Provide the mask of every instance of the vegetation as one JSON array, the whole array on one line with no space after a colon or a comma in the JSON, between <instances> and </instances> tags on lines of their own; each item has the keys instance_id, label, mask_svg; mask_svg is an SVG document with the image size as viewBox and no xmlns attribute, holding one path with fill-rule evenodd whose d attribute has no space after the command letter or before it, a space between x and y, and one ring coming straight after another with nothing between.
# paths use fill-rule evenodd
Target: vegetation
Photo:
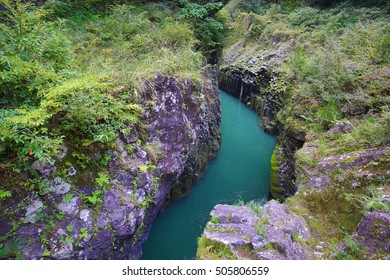
<instances>
[{"instance_id":1,"label":"vegetation","mask_svg":"<svg viewBox=\"0 0 390 280\"><path fill-rule=\"evenodd\" d=\"M60 154L63 143L70 148L72 156L76 157L79 166L87 168L90 155L111 147L118 134L126 134L134 127L142 133L142 125L139 120L142 110L138 104L146 85L152 85L157 72L183 79L191 78L195 83L201 83L201 73L205 60L201 53L194 50L198 42L190 24L179 20L180 16L190 19L184 10L177 17L168 6L160 3L144 3L140 5L123 1L109 5L103 3L107 1L87 1L89 3L51 2L38 8L25 1L14 1L2 0L0 3L8 10L2 11L0 19L0 93L0 167L10 177L23 170L31 171L31 165L36 159L45 164L53 161ZM99 173L96 183L102 187L109 182ZM9 195L9 190L1 189L1 199Z\"/></svg>"},{"instance_id":2,"label":"vegetation","mask_svg":"<svg viewBox=\"0 0 390 280\"><path fill-rule=\"evenodd\" d=\"M232 260L236 259L236 258L231 250L228 246L213 240L211 240L205 237L201 237L198 239L198 243L197 258L198 258L202 257L203 259L212 260Z\"/></svg>"},{"instance_id":3,"label":"vegetation","mask_svg":"<svg viewBox=\"0 0 390 280\"><path fill-rule=\"evenodd\" d=\"M136 194L138 183L137 178L133 180L134 189L131 197L121 196L121 202L132 202L139 208L150 208L154 203L158 177L154 177L155 166L161 154L159 141L147 143L148 134L144 122L144 108L153 105L157 93L153 86L158 75L173 76L179 83L191 81L193 87L199 89L204 86L205 80L203 75L210 55L219 45L218 39L223 27L213 16L222 7L220 3L177 1L128 1L124 0L108 1L97 0L81 1L49 1L37 6L31 1L15 0L0 0L0 39L0 199L1 221L15 221L10 229L6 229L0 240L0 258L19 257L9 247L15 233L26 220L48 226L41 233L41 243L45 246L44 257L50 257L51 239L59 223L67 214L57 211L58 205L79 202L86 208L91 208L97 213L103 206L105 193L112 187L112 176L108 168L117 147L115 140L131 133L139 136L135 143L126 144L125 150L133 157L137 148L143 146L151 159L143 164L133 164L138 168L139 176L147 174L153 179L153 187L142 202ZM70 236L74 228L66 228L67 233L58 244L72 242L75 247L88 240L90 233L84 228ZM52 178L58 178L70 190L65 194L52 194ZM24 218L23 214L35 198L44 205L31 217ZM42 169L49 170L50 175L41 177ZM139 227L136 232L141 235L145 228ZM15 200L15 207L7 208ZM96 216L92 219L96 230ZM149 101L145 102L147 93Z\"/></svg>"}]
</instances>

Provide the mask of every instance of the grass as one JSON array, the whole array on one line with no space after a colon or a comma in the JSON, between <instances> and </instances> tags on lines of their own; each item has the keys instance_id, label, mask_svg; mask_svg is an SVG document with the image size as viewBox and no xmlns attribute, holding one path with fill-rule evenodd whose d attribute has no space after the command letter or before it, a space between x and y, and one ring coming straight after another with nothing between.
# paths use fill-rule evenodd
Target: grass
<instances>
[{"instance_id":1,"label":"grass","mask_svg":"<svg viewBox=\"0 0 390 280\"><path fill-rule=\"evenodd\" d=\"M196 257L197 259L212 260L235 260L236 258L233 253L228 246L213 240L211 240L203 236L198 239L198 247Z\"/></svg>"}]
</instances>

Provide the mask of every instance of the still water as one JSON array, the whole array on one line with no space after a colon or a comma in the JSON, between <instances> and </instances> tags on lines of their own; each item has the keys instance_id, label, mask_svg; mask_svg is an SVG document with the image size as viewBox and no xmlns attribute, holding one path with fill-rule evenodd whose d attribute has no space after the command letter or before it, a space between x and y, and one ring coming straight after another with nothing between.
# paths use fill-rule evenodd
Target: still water
<instances>
[{"instance_id":1,"label":"still water","mask_svg":"<svg viewBox=\"0 0 390 280\"><path fill-rule=\"evenodd\" d=\"M248 109L237 99L220 90L222 117L221 127L222 139L222 144L217 158L208 165L207 171L198 183L194 184L189 195L174 203L158 216L154 222L149 236L143 247L143 260L167 260L172 259L176 260L195 259L197 245L196 240L200 237L209 217L209 213L216 204L233 204L239 200L248 201L262 198L267 199L269 191L270 173L270 159L276 142L276 138L263 132L259 126L260 118L256 113Z\"/></svg>"}]
</instances>

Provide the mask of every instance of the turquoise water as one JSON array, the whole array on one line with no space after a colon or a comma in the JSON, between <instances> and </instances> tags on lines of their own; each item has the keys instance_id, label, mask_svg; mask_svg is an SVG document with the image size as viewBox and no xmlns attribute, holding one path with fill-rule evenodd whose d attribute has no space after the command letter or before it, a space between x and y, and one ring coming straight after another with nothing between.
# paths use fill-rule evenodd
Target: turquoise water
<instances>
[{"instance_id":1,"label":"turquoise water","mask_svg":"<svg viewBox=\"0 0 390 280\"><path fill-rule=\"evenodd\" d=\"M260 119L257 114L247 108L235 98L221 91L222 121L221 125L222 143L218 157L208 165L207 171L199 182L193 185L189 195L174 203L158 216L154 222L149 236L143 247L143 260L195 259L197 238L200 237L209 217L209 213L216 204L232 204L241 199L245 201L262 198L268 199L270 175L270 160L276 141L275 137L264 133L259 126Z\"/></svg>"}]
</instances>

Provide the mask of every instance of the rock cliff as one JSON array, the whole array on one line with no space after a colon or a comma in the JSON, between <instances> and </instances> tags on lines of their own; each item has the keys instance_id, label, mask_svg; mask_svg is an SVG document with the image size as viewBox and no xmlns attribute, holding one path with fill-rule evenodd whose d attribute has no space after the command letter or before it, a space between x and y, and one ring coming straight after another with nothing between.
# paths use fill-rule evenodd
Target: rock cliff
<instances>
[{"instance_id":1,"label":"rock cliff","mask_svg":"<svg viewBox=\"0 0 390 280\"><path fill-rule=\"evenodd\" d=\"M35 259L138 259L142 253L142 244L146 239L152 223L158 212L171 202L180 198L190 192L191 184L196 181L205 169L207 162L215 157L220 145L220 103L215 74L204 74L202 85L195 85L189 80L178 81L173 77L158 75L153 85L146 85L142 106L144 110L143 118L144 128L133 128L130 133L118 135L112 149L100 152L105 156L96 155L92 160L104 160L106 168L95 170L86 165L84 170L70 160L70 153L65 145L61 156L54 162L43 164L37 161L33 166L39 178L36 185L20 189L20 193L1 202L0 231L2 245L1 252L10 258Z\"/></svg>"}]
</instances>

